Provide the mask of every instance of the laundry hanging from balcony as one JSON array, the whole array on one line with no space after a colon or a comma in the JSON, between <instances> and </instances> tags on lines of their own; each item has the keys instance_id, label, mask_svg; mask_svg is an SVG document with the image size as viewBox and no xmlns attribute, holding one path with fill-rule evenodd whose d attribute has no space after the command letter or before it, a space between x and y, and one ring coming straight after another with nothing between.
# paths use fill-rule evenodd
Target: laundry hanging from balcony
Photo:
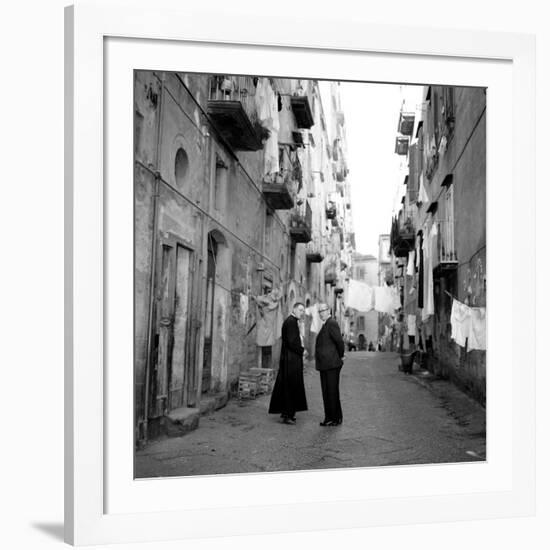
<instances>
[{"instance_id":1,"label":"laundry hanging from balcony","mask_svg":"<svg viewBox=\"0 0 550 550\"><path fill-rule=\"evenodd\" d=\"M408 276L414 276L415 270L415 251L413 250L409 252L406 274Z\"/></svg>"},{"instance_id":2,"label":"laundry hanging from balcony","mask_svg":"<svg viewBox=\"0 0 550 550\"><path fill-rule=\"evenodd\" d=\"M434 296L433 273L434 256L437 252L437 243L438 233L437 224L434 223L431 228L427 236L423 241L423 259L425 263L424 278L424 306L422 310L422 320L426 320L430 316L434 314Z\"/></svg>"},{"instance_id":3,"label":"laundry hanging from balcony","mask_svg":"<svg viewBox=\"0 0 550 550\"><path fill-rule=\"evenodd\" d=\"M279 120L278 99L274 91L268 78L260 78L257 84L255 98L256 109L258 114L258 120L262 127L269 131L269 136L264 145L264 175L270 175L279 172L280 168L279 163L279 152L278 135L280 127Z\"/></svg>"}]
</instances>

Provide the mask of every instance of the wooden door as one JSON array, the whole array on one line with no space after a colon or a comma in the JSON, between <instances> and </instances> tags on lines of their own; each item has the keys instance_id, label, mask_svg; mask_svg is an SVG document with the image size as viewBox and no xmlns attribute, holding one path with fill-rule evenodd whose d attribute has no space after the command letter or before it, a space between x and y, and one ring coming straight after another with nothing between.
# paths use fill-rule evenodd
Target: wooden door
<instances>
[{"instance_id":1,"label":"wooden door","mask_svg":"<svg viewBox=\"0 0 550 550\"><path fill-rule=\"evenodd\" d=\"M190 350L189 337L191 328L189 323L190 311L190 293L192 286L192 250L174 239L168 238L160 242L157 266L157 283L155 291L154 340L150 386L149 418L156 418L165 415L168 411L185 405L185 384L192 384L189 374L190 368Z\"/></svg>"},{"instance_id":2,"label":"wooden door","mask_svg":"<svg viewBox=\"0 0 550 550\"><path fill-rule=\"evenodd\" d=\"M168 396L169 368L172 354L173 340L175 281L174 273L175 263L174 247L167 243L162 242L159 251L157 286L155 293L155 316L153 356L151 376L151 385L149 413L150 418L156 418L165 414L168 408Z\"/></svg>"},{"instance_id":3,"label":"wooden door","mask_svg":"<svg viewBox=\"0 0 550 550\"><path fill-rule=\"evenodd\" d=\"M169 408L173 409L188 405L185 401L185 386L192 383L190 376L191 367L189 359L190 355L190 305L192 254L191 250L179 244L175 244L175 283L174 304L173 343L171 359L169 364L170 372L170 383Z\"/></svg>"}]
</instances>

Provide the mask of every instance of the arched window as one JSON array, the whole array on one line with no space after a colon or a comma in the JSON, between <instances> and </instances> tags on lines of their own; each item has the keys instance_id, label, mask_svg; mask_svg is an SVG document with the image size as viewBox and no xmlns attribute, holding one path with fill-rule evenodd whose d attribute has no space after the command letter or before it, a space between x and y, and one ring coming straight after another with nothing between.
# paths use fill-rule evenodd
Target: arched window
<instances>
[{"instance_id":1,"label":"arched window","mask_svg":"<svg viewBox=\"0 0 550 550\"><path fill-rule=\"evenodd\" d=\"M183 191L189 168L189 161L188 156L185 150L180 147L176 153L175 162L175 179L177 187Z\"/></svg>"}]
</instances>

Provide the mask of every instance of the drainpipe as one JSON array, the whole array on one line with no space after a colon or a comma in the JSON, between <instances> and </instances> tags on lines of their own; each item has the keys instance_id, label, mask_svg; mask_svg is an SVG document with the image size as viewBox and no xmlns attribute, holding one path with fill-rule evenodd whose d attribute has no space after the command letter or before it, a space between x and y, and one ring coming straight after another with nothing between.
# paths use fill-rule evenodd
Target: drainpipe
<instances>
[{"instance_id":1,"label":"drainpipe","mask_svg":"<svg viewBox=\"0 0 550 550\"><path fill-rule=\"evenodd\" d=\"M159 101L157 127L157 142L155 156L155 178L153 200L152 246L151 261L151 266L149 284L150 291L149 300L147 344L146 366L145 375L145 394L143 428L144 440L147 441L150 380L153 324L153 317L155 296L156 270L157 240L158 227L159 191L161 175L159 166L160 162L161 138L165 75L163 74L161 80L161 88L159 96Z\"/></svg>"},{"instance_id":2,"label":"drainpipe","mask_svg":"<svg viewBox=\"0 0 550 550\"><path fill-rule=\"evenodd\" d=\"M196 315L193 321L193 347L194 351L193 362L193 386L192 390L194 395L193 399L195 407L200 407L200 402L202 390L202 366L204 363L204 349L202 354L200 353L201 347L201 343L204 338L203 333L203 323L206 313L206 294L205 290L207 286L206 281L208 258L208 248L206 240L208 218L202 214L200 216L201 221L200 238L200 256L202 260L200 264L200 270L198 273L199 280L197 284L196 308L194 308ZM205 159L203 175L205 182L208 182L208 187L206 211L211 215L213 198L211 163L213 150L208 124L204 124L201 131L205 153L204 155ZM191 96L191 91L187 91Z\"/></svg>"}]
</instances>

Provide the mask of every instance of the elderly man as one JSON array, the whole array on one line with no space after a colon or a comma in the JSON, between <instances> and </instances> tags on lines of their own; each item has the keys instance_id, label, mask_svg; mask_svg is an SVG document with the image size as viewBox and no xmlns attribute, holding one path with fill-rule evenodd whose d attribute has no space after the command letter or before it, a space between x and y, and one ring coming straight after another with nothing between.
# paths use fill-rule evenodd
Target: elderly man
<instances>
[{"instance_id":1,"label":"elderly man","mask_svg":"<svg viewBox=\"0 0 550 550\"><path fill-rule=\"evenodd\" d=\"M284 322L282 326L282 342L279 369L270 402L269 413L280 413L282 420L285 424L296 424L295 412L307 410L303 373L303 363L304 347L299 326L299 322L305 314L305 305L298 301L294 306L291 314Z\"/></svg>"},{"instance_id":2,"label":"elderly man","mask_svg":"<svg viewBox=\"0 0 550 550\"><path fill-rule=\"evenodd\" d=\"M343 365L345 346L338 324L331 316L328 304L321 303L318 308L319 314L323 325L317 336L315 346L315 356L316 368L320 373L320 377L325 417L320 426L336 426L341 424L343 420L339 391L340 372Z\"/></svg>"}]
</instances>

